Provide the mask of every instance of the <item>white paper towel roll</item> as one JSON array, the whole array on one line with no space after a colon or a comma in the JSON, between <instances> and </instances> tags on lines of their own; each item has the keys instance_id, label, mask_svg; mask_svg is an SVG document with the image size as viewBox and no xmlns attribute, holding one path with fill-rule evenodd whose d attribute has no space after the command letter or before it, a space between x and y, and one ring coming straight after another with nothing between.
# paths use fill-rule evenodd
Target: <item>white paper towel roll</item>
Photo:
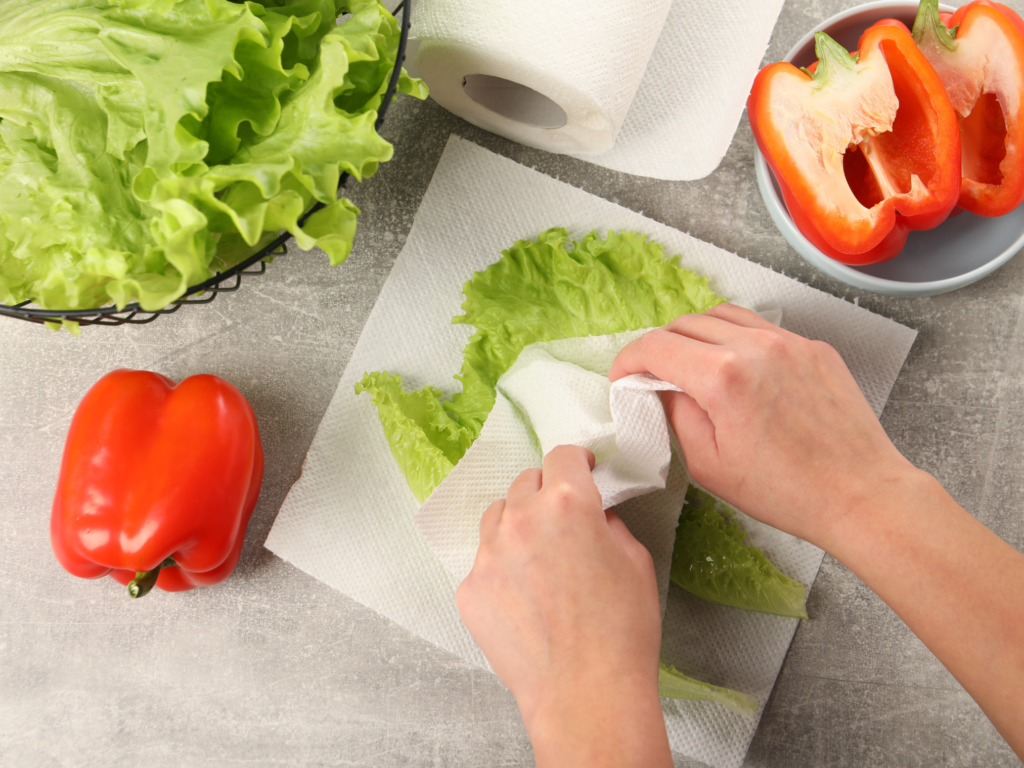
<instances>
[{"instance_id":1,"label":"white paper towel roll","mask_svg":"<svg viewBox=\"0 0 1024 768\"><path fill-rule=\"evenodd\" d=\"M416 73L426 81L436 102L475 125L530 146L561 153L598 154L610 150L628 111L666 19L673 0L417 0L413 10L412 35L419 42L415 58Z\"/></svg>"}]
</instances>

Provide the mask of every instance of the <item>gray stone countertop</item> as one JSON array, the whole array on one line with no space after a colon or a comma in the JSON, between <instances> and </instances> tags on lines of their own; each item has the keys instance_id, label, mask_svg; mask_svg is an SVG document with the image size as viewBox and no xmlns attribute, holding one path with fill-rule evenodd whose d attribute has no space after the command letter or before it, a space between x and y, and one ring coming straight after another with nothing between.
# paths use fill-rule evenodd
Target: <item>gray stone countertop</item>
<instances>
[{"instance_id":1,"label":"gray stone countertop","mask_svg":"<svg viewBox=\"0 0 1024 768\"><path fill-rule=\"evenodd\" d=\"M919 330L919 336L881 419L888 433L912 462L934 474L963 506L1020 550L1024 544L1024 259L1017 258L977 285L935 298L897 299L858 293L817 272L798 257L773 226L754 182L752 133L744 117L726 159L707 180L673 183L634 177L520 146L474 128L433 104L401 99L382 131L396 146L395 159L349 195L363 211L353 256L334 270L321 253L290 252L240 289L204 307L187 307L148 326L86 329L79 338L0 318L0 763L19 768L51 766L531 766L532 752L511 695L491 675L448 655L283 562L262 547L388 272L401 248L448 136L453 132L513 159ZM50 549L47 523L65 435L77 402L100 376L117 367L153 369L178 380L205 371L238 385L256 409L266 452L267 476L235 576L215 587L130 601L116 582L77 580L61 570ZM810 620L800 625L748 755L746 766L999 766L1020 765L973 701L888 608L840 564L827 556L809 597ZM787 0L765 60L776 61L812 25L853 3L842 0Z\"/></svg>"}]
</instances>

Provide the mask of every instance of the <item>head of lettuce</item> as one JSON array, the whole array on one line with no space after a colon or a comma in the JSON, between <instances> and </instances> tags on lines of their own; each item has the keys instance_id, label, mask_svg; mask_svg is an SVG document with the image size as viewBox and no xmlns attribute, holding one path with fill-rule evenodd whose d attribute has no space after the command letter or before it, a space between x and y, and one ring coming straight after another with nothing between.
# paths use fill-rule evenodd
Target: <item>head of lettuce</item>
<instances>
[{"instance_id":1,"label":"head of lettuce","mask_svg":"<svg viewBox=\"0 0 1024 768\"><path fill-rule=\"evenodd\" d=\"M237 3L221 0L0 0L0 303L33 302L48 309L79 309L137 301L145 311L164 308L191 286L240 260L286 229L302 248L321 247L336 265L351 251L357 208L335 194L341 172L363 179L392 157L392 147L373 127L396 59L400 34L396 21L377 0L304 0ZM425 98L425 86L402 73L399 91ZM314 199L327 206L299 225L298 220Z\"/></svg>"}]
</instances>

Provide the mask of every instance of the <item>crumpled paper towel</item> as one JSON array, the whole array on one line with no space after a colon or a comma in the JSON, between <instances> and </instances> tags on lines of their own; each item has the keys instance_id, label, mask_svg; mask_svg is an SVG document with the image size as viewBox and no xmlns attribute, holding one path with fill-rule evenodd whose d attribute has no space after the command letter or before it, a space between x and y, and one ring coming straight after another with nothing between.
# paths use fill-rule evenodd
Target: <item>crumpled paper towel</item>
<instances>
[{"instance_id":1,"label":"crumpled paper towel","mask_svg":"<svg viewBox=\"0 0 1024 768\"><path fill-rule=\"evenodd\" d=\"M558 445L571 444L591 449L597 461L593 476L606 509L665 486L671 454L668 423L657 392L677 387L647 375L630 376L612 384L607 377L618 351L649 329L613 335L543 342L529 346L497 384L498 393L509 399L528 420L539 441L541 457Z\"/></svg>"},{"instance_id":2,"label":"crumpled paper towel","mask_svg":"<svg viewBox=\"0 0 1024 768\"><path fill-rule=\"evenodd\" d=\"M461 312L461 286L517 239L532 237L553 226L565 227L578 238L596 227L643 232L663 245L667 254L681 254L681 266L709 276L713 290L747 306L783 307L787 330L831 343L843 357L874 410L879 415L915 337L912 330L556 180L453 136L445 149L404 246L373 309L307 455L302 474L285 500L265 545L275 554L416 634L474 664L486 668L486 660L461 623L453 597L459 582L432 552L412 522L419 505L394 462L369 396L356 396L352 388L367 370L387 370L405 375L407 387L439 386L451 395L459 384L450 377L460 368L463 349L473 329L450 321ZM752 614L739 635L723 618L724 606L694 607L696 631L678 627L676 604L688 605L680 590L670 590L665 623L666 658L688 674L722 686L744 678L770 690L797 622ZM713 704L667 702L664 708L673 750L718 767L739 766L757 725ZM628 511L642 514L652 494L630 500L618 509L629 526ZM818 564L801 575L770 551L783 570L810 585ZM685 475L670 468L667 489L685 489ZM761 688L734 686L766 700ZM758 642L763 627L775 633ZM685 634L685 647L676 646L679 633ZM670 552L673 541L661 543Z\"/></svg>"},{"instance_id":3,"label":"crumpled paper towel","mask_svg":"<svg viewBox=\"0 0 1024 768\"><path fill-rule=\"evenodd\" d=\"M411 34L418 45L408 67L426 80L436 101L473 124L533 147L572 154L607 168L660 179L689 180L705 177L718 166L731 141L784 0L645 0L442 0L416 0ZM479 75L499 76L544 95L560 106L568 119L560 128L548 120L546 111L535 117L534 100L519 93L489 92L505 116L470 96L465 77Z\"/></svg>"},{"instance_id":4,"label":"crumpled paper towel","mask_svg":"<svg viewBox=\"0 0 1024 768\"><path fill-rule=\"evenodd\" d=\"M660 555L654 562L663 609L667 596L672 547L664 542L672 542L687 484L679 483L665 490L672 454L666 416L657 391L678 388L648 375L632 375L612 384L607 377L617 351L645 333L647 329L620 334L536 343L523 350L514 366L499 379L496 405L484 425L481 435L454 469L416 513L415 524L433 551L459 582L472 568L479 542L479 519L490 503L504 496L511 482L526 468L541 466L543 456L560 444L585 446L595 454L596 464L593 475L606 510L639 496L645 496L640 515L630 515L629 527L636 537Z\"/></svg>"}]
</instances>

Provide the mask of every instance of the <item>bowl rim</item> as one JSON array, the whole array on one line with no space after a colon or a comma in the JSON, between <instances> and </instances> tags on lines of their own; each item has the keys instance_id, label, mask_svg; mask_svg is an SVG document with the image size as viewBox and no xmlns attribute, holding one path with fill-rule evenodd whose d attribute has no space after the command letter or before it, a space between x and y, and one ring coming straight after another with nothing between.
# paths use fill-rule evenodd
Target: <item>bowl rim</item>
<instances>
[{"instance_id":1,"label":"bowl rim","mask_svg":"<svg viewBox=\"0 0 1024 768\"><path fill-rule=\"evenodd\" d=\"M963 274L931 281L907 282L872 276L830 258L814 246L796 227L779 195L766 159L755 144L755 169L759 190L773 222L790 245L803 259L823 273L851 287L879 294L904 297L937 295L964 287L985 277L1000 268L1024 247L1024 231L1009 247L985 264ZM876 9L912 9L918 6L917 0L875 0L845 10L828 18L809 31L788 51L783 61L788 62L813 39L815 32L825 29L856 14ZM939 8L945 12L951 12L957 9L944 3Z\"/></svg>"}]
</instances>

